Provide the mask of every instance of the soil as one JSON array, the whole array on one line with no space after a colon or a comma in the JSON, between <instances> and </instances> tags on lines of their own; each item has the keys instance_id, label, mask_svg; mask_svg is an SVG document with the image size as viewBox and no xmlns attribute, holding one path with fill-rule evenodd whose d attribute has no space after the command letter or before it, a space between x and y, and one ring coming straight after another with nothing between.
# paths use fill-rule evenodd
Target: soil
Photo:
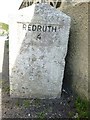
<instances>
[{"instance_id":1,"label":"soil","mask_svg":"<svg viewBox=\"0 0 90 120\"><path fill-rule=\"evenodd\" d=\"M41 119L48 118L46 119L51 118L75 118L75 117L77 113L76 108L75 110L74 102L75 100L73 96L68 94L63 91L62 94L61 98L57 99L58 98L54 99L42 99L44 100L38 99L23 99L17 98L19 99L14 99L10 98L10 96L5 97L5 95L3 100L2 103L2 118L43 118Z\"/></svg>"}]
</instances>

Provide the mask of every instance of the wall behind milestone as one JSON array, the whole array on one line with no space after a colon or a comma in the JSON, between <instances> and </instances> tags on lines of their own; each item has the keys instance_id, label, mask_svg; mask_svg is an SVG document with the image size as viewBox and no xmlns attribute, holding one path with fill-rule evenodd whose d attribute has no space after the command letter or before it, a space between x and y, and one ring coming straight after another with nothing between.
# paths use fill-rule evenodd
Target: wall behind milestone
<instances>
[{"instance_id":1,"label":"wall behind milestone","mask_svg":"<svg viewBox=\"0 0 90 120\"><path fill-rule=\"evenodd\" d=\"M82 3L75 3L77 4L69 3L62 3L60 10L61 10L65 13L71 17L71 30L69 42L68 48L68 52L66 60L66 65L64 81L65 82L64 87L66 86L70 86L72 89L74 91L80 96L85 99L85 98L88 99L88 4L90 3L86 3L84 2Z\"/></svg>"},{"instance_id":2,"label":"wall behind milestone","mask_svg":"<svg viewBox=\"0 0 90 120\"><path fill-rule=\"evenodd\" d=\"M65 13L71 17L71 31L69 40L68 51L66 59L66 64L64 80L64 87L66 88L70 88L76 93L80 96L85 99L88 99L88 4L90 3L85 2L81 2L74 0L72 0L76 2L75 3L70 0L58 0L58 2L57 4L53 3L54 0L49 1L51 2L47 2L51 5L57 8ZM23 2L20 7L19 9L32 5L34 3L31 1L39 2L42 0L23 0ZM46 0L48 1L50 0Z\"/></svg>"}]
</instances>

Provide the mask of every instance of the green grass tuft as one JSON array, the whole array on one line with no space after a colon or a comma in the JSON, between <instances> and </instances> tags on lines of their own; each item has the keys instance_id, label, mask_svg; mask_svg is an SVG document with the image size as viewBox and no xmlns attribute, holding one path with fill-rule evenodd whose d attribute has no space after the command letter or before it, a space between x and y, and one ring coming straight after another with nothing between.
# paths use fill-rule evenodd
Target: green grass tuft
<instances>
[{"instance_id":1,"label":"green grass tuft","mask_svg":"<svg viewBox=\"0 0 90 120\"><path fill-rule=\"evenodd\" d=\"M37 118L40 119L44 119L46 115L45 114L44 110L43 112L41 112L37 113Z\"/></svg>"},{"instance_id":2,"label":"green grass tuft","mask_svg":"<svg viewBox=\"0 0 90 120\"><path fill-rule=\"evenodd\" d=\"M4 30L8 31L9 27L8 25L4 23L0 23L0 28Z\"/></svg>"},{"instance_id":3,"label":"green grass tuft","mask_svg":"<svg viewBox=\"0 0 90 120\"><path fill-rule=\"evenodd\" d=\"M2 23L0 21L0 36L3 36L8 34L9 30L9 25L8 24Z\"/></svg>"},{"instance_id":4,"label":"green grass tuft","mask_svg":"<svg viewBox=\"0 0 90 120\"><path fill-rule=\"evenodd\" d=\"M23 105L26 109L27 108L30 106L30 100L25 100L23 101Z\"/></svg>"},{"instance_id":5,"label":"green grass tuft","mask_svg":"<svg viewBox=\"0 0 90 120\"><path fill-rule=\"evenodd\" d=\"M79 97L78 97L75 102L75 106L78 113L78 120L81 118L88 118L88 112L89 114L88 109L88 101L83 100Z\"/></svg>"}]
</instances>

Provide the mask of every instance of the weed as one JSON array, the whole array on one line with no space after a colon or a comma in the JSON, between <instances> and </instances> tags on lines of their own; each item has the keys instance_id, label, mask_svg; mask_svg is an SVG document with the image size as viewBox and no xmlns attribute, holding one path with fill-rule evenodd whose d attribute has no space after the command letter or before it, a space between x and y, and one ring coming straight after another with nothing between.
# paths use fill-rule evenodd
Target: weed
<instances>
[{"instance_id":1,"label":"weed","mask_svg":"<svg viewBox=\"0 0 90 120\"><path fill-rule=\"evenodd\" d=\"M40 105L41 101L40 99L35 99L34 102L35 105L38 106Z\"/></svg>"},{"instance_id":2,"label":"weed","mask_svg":"<svg viewBox=\"0 0 90 120\"><path fill-rule=\"evenodd\" d=\"M78 97L75 102L75 106L78 113L78 118L77 119L79 120L81 118L88 118L88 101L83 100L79 97Z\"/></svg>"},{"instance_id":3,"label":"weed","mask_svg":"<svg viewBox=\"0 0 90 120\"><path fill-rule=\"evenodd\" d=\"M9 92L10 91L10 87L8 85L7 87L3 87L4 92Z\"/></svg>"},{"instance_id":4,"label":"weed","mask_svg":"<svg viewBox=\"0 0 90 120\"><path fill-rule=\"evenodd\" d=\"M75 114L71 111L70 110L68 114L69 118L72 118L74 115Z\"/></svg>"},{"instance_id":5,"label":"weed","mask_svg":"<svg viewBox=\"0 0 90 120\"><path fill-rule=\"evenodd\" d=\"M30 100L24 100L23 102L23 106L26 108L30 106Z\"/></svg>"},{"instance_id":6,"label":"weed","mask_svg":"<svg viewBox=\"0 0 90 120\"><path fill-rule=\"evenodd\" d=\"M4 23L0 23L1 28L7 31L8 31L9 27L8 25Z\"/></svg>"},{"instance_id":7,"label":"weed","mask_svg":"<svg viewBox=\"0 0 90 120\"><path fill-rule=\"evenodd\" d=\"M44 110L43 112L41 112L37 113L37 118L40 119L44 119L46 115L45 114Z\"/></svg>"},{"instance_id":8,"label":"weed","mask_svg":"<svg viewBox=\"0 0 90 120\"><path fill-rule=\"evenodd\" d=\"M19 101L16 101L16 106L19 107Z\"/></svg>"}]
</instances>

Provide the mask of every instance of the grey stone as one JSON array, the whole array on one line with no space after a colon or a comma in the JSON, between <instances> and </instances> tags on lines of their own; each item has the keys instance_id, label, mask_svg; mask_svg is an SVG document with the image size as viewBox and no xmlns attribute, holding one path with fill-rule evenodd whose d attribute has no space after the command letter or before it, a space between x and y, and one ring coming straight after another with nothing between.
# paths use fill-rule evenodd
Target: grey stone
<instances>
[{"instance_id":1,"label":"grey stone","mask_svg":"<svg viewBox=\"0 0 90 120\"><path fill-rule=\"evenodd\" d=\"M9 70L10 76L10 93L11 97L41 98L53 98L60 97L61 93L63 77L64 73L65 62L65 58L67 53L67 48L69 35L70 23L71 20L70 17L63 13L64 12L59 11L47 4L42 3L40 4L34 4L31 6L18 11L17 15L12 17L10 24L10 49L9 53L10 55L9 66L10 72Z\"/></svg>"},{"instance_id":2,"label":"grey stone","mask_svg":"<svg viewBox=\"0 0 90 120\"><path fill-rule=\"evenodd\" d=\"M71 27L71 32L69 41L69 45L68 52L66 60L67 62L65 72L65 80L64 80L67 87L72 89L74 93L75 93L81 97L82 99L86 99L88 100L89 96L89 92L88 88L89 84L88 74L89 76L88 65L89 67L88 60L88 49L89 51L88 44L88 17L89 13L88 8L90 7L90 3L85 2L81 3L83 2L79 3L78 3L74 6L71 4L62 4L62 5L60 9L72 18Z\"/></svg>"}]
</instances>

